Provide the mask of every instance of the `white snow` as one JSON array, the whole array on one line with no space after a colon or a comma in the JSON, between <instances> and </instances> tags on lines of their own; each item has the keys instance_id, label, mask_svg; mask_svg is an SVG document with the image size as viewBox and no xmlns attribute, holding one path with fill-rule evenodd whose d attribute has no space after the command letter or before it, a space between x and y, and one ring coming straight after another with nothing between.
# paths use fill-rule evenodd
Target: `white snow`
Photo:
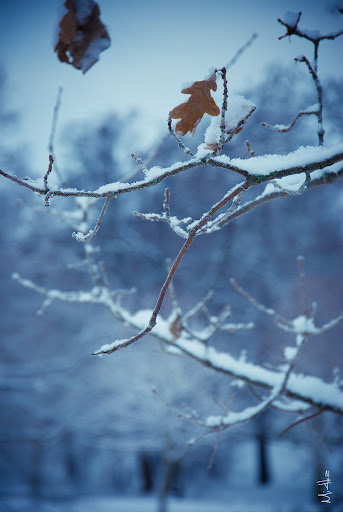
<instances>
[{"instance_id":1,"label":"white snow","mask_svg":"<svg viewBox=\"0 0 343 512\"><path fill-rule=\"evenodd\" d=\"M209 148L206 144L207 143L201 143L197 148L197 153L196 151L195 157L199 159L210 155L215 151Z\"/></svg>"},{"instance_id":2,"label":"white snow","mask_svg":"<svg viewBox=\"0 0 343 512\"><path fill-rule=\"evenodd\" d=\"M125 182L115 182L107 184L106 184L100 187L96 190L95 189L95 193L99 194L103 194L110 193L114 191L118 191L123 189L132 187L133 184L132 184Z\"/></svg>"},{"instance_id":3,"label":"white snow","mask_svg":"<svg viewBox=\"0 0 343 512\"><path fill-rule=\"evenodd\" d=\"M297 150L286 155L271 154L243 159L238 158L229 160L224 154L213 158L217 161L230 164L248 172L252 175L259 175L266 176L274 172L292 168L305 166L311 163L315 163L332 157L338 153L343 152L343 143L331 147L319 146L300 146Z\"/></svg>"},{"instance_id":4,"label":"white snow","mask_svg":"<svg viewBox=\"0 0 343 512\"><path fill-rule=\"evenodd\" d=\"M109 38L98 38L92 41L92 42L85 52L80 62L80 68L84 74L90 67L98 61L100 56L100 53L105 50L110 46L111 42Z\"/></svg>"},{"instance_id":5,"label":"white snow","mask_svg":"<svg viewBox=\"0 0 343 512\"><path fill-rule=\"evenodd\" d=\"M256 108L252 102L239 95L233 95L228 97L228 106L225 115L225 129L228 134L234 134L240 122L246 119ZM211 122L205 133L205 143L209 145L218 143L221 133L220 125L221 123L221 116L215 116L217 117L212 117Z\"/></svg>"},{"instance_id":6,"label":"white snow","mask_svg":"<svg viewBox=\"0 0 343 512\"><path fill-rule=\"evenodd\" d=\"M337 408L343 408L343 393L335 383L327 383L318 377L307 376L299 374L291 374L287 388L291 391L296 388L301 390L301 393L305 396L312 397L315 403L319 404L323 404L327 403L329 398L331 405L336 404Z\"/></svg>"},{"instance_id":7,"label":"white snow","mask_svg":"<svg viewBox=\"0 0 343 512\"><path fill-rule=\"evenodd\" d=\"M95 4L94 0L74 0L75 12L78 22L82 25L86 23L87 19L90 15Z\"/></svg>"},{"instance_id":8,"label":"white snow","mask_svg":"<svg viewBox=\"0 0 343 512\"><path fill-rule=\"evenodd\" d=\"M297 351L296 347L294 347L286 346L284 349L284 354L285 358L289 361L293 360L297 352Z\"/></svg>"},{"instance_id":9,"label":"white snow","mask_svg":"<svg viewBox=\"0 0 343 512\"><path fill-rule=\"evenodd\" d=\"M306 316L302 315L293 320L293 324L295 331L296 332L300 334L303 333L310 333L315 334L319 331L318 330L315 326L312 318L307 318Z\"/></svg>"},{"instance_id":10,"label":"white snow","mask_svg":"<svg viewBox=\"0 0 343 512\"><path fill-rule=\"evenodd\" d=\"M287 192L291 193L295 193L299 191L304 184L306 179L305 172L300 174L292 175L283 177L272 182L267 184L262 194L257 197L262 197L270 194L281 189Z\"/></svg>"},{"instance_id":11,"label":"white snow","mask_svg":"<svg viewBox=\"0 0 343 512\"><path fill-rule=\"evenodd\" d=\"M301 32L309 38L312 39L320 39L322 36L321 32L318 30L313 30L305 29L307 30L302 29Z\"/></svg>"},{"instance_id":12,"label":"white snow","mask_svg":"<svg viewBox=\"0 0 343 512\"><path fill-rule=\"evenodd\" d=\"M311 105L304 110L302 111L305 112L318 112L320 107L318 103L314 103L316 104Z\"/></svg>"},{"instance_id":13,"label":"white snow","mask_svg":"<svg viewBox=\"0 0 343 512\"><path fill-rule=\"evenodd\" d=\"M298 21L300 12L297 12L287 11L283 17L282 16L282 21L288 25L292 27L295 27Z\"/></svg>"},{"instance_id":14,"label":"white snow","mask_svg":"<svg viewBox=\"0 0 343 512\"><path fill-rule=\"evenodd\" d=\"M216 493L212 490L210 498L193 500L187 499L168 498L168 512L274 512L281 509L279 506L282 502L282 512L294 512L301 501L301 512L316 512L318 509L316 504L310 502L310 496L305 495L304 489L293 484L291 493L288 488L280 487L272 488L268 486L250 487L246 479L238 486L228 482L227 489L218 488ZM158 510L156 497L142 497L82 496L75 499L56 501L42 498L39 502L39 512L50 512L54 511L67 512L150 512ZM18 497L3 497L4 510L23 510L30 511L37 510L37 503L30 498L17 496Z\"/></svg>"}]
</instances>

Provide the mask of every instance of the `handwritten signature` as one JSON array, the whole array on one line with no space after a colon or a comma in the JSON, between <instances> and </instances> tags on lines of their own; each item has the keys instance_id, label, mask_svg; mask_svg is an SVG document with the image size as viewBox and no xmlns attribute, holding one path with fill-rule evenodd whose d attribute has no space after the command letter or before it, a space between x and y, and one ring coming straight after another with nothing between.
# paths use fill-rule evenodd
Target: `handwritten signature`
<instances>
[{"instance_id":1,"label":"handwritten signature","mask_svg":"<svg viewBox=\"0 0 343 512\"><path fill-rule=\"evenodd\" d=\"M324 486L319 490L323 491L317 495L320 497L325 498L320 501L323 503L331 503L331 499L330 496L332 493L329 489L329 484L331 483L330 474L330 473L327 469L325 472L325 479L318 481L317 482L318 486Z\"/></svg>"}]
</instances>

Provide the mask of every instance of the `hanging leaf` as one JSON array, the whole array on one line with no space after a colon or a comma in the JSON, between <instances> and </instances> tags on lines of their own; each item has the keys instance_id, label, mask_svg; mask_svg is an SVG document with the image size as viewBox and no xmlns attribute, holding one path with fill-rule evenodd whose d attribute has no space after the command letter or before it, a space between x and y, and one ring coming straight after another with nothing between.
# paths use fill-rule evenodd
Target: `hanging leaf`
<instances>
[{"instance_id":1,"label":"hanging leaf","mask_svg":"<svg viewBox=\"0 0 343 512\"><path fill-rule=\"evenodd\" d=\"M66 0L64 4L67 10L59 24L59 38L54 50L57 52L58 57L61 62L65 62L80 70L84 73L89 70L91 66L99 60L99 54L110 46L110 38L108 33L100 18L100 10L98 4L92 0Z\"/></svg>"},{"instance_id":2,"label":"hanging leaf","mask_svg":"<svg viewBox=\"0 0 343 512\"><path fill-rule=\"evenodd\" d=\"M185 135L189 131L193 136L196 129L204 114L206 113L212 116L219 116L220 110L211 95L211 90L216 91L217 87L216 80L216 74L214 73L208 80L198 81L194 82L191 86L186 88L181 91L182 93L191 95L187 102L180 104L171 111L171 117L174 119L181 119L176 125L176 134Z\"/></svg>"}]
</instances>

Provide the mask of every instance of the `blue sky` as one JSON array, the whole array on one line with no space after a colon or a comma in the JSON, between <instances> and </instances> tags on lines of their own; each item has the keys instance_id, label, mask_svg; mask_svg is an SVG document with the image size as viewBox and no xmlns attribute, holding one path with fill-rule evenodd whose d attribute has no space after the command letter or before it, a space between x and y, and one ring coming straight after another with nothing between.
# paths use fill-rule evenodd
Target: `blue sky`
<instances>
[{"instance_id":1,"label":"blue sky","mask_svg":"<svg viewBox=\"0 0 343 512\"><path fill-rule=\"evenodd\" d=\"M101 55L100 61L84 75L70 66L59 62L53 49L57 34L57 25L63 9L61 0L2 0L0 6L0 62L8 76L9 104L21 112L21 125L16 137L29 143L31 164L38 169L45 169L47 162L47 150L52 114L59 86L63 86L64 92L58 128L60 132L69 121L76 120L91 122L114 110L124 114L135 107L144 112L144 130L149 141L163 125L171 109L186 98L180 93L182 83L202 79L210 67L221 67L227 63L239 47L243 45L255 31L259 38L233 68L229 78L230 92L238 93L247 84L258 82L265 75L266 66L273 62L291 63L294 57L302 53L312 56L312 44L294 37L291 42L286 38L278 42L278 36L283 35L283 28L277 21L285 12L303 10L301 26L312 29L319 28L323 32L337 30L343 26L343 16L330 14L330 9L338 1L288 0L255 1L205 0L144 1L130 0L123 2L100 0L101 18L108 28L112 41L111 47ZM324 42L320 56L323 75L342 75L343 36L335 42Z\"/></svg>"}]
</instances>

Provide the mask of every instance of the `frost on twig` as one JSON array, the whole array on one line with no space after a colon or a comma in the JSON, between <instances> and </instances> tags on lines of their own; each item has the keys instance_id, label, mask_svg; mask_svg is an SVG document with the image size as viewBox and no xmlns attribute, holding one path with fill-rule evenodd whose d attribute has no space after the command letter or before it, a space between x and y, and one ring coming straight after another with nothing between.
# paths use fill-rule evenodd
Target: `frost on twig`
<instances>
[{"instance_id":1,"label":"frost on twig","mask_svg":"<svg viewBox=\"0 0 343 512\"><path fill-rule=\"evenodd\" d=\"M302 13L300 12L295 13L291 12L287 12L283 20L278 18L278 22L288 29L285 34L279 37L279 40L287 36L291 36L295 35L301 38L304 38L313 43L314 47L313 65L311 65L308 59L304 56L302 56L295 58L295 62L304 62L307 66L316 86L317 94L317 103L314 107L310 107L303 111L299 112L291 124L287 126L281 125L270 126L266 123L262 123L262 126L276 130L282 133L289 131L295 124L297 120L301 116L314 114L317 118L317 124L318 144L323 146L324 140L323 113L323 99L322 86L318 74L318 51L320 42L324 40L333 40L343 34L343 30L338 31L324 35L323 36L319 30L300 29L298 26Z\"/></svg>"},{"instance_id":2,"label":"frost on twig","mask_svg":"<svg viewBox=\"0 0 343 512\"><path fill-rule=\"evenodd\" d=\"M227 96L226 76L223 73L224 87L224 95L221 118L216 117L212 118L211 122L205 133L205 144L200 145L198 149L204 149L213 152L213 155L218 155L222 150L225 143L231 140L234 135L240 133L248 119L256 109L256 107L253 103L242 96L238 95L233 95Z\"/></svg>"},{"instance_id":3,"label":"frost on twig","mask_svg":"<svg viewBox=\"0 0 343 512\"><path fill-rule=\"evenodd\" d=\"M195 339L207 345L218 331L234 333L241 330L247 329L251 329L255 326L252 322L242 323L227 322L227 320L231 315L231 308L225 305L217 315L210 314L207 305L215 293L213 291L209 291L203 299L187 312L183 313L176 299L174 290L172 289L173 313L177 321L173 320L173 326L177 327L177 334L176 338L180 337L183 333L193 339ZM199 315L202 315L208 325L195 328L191 327L190 322Z\"/></svg>"},{"instance_id":4,"label":"frost on twig","mask_svg":"<svg viewBox=\"0 0 343 512\"><path fill-rule=\"evenodd\" d=\"M304 312L289 321L272 308L268 308L233 281L235 288L255 307L273 320L277 327L294 338L293 344L282 348L282 364L256 363L248 361L244 348L239 356L233 356L229 351L230 344L225 345L226 351L220 352L213 343L219 334L223 343L241 330L252 330L253 322L235 322L231 320L231 309L227 305L214 314L211 310L212 291L186 312L182 309L173 287L173 279L184 256L196 237L220 229L233 220L272 199L303 193L307 188L332 182L343 176L343 144L330 148L301 148L286 155L264 155L256 157L248 140L246 145L250 158L232 158L221 154L225 143L241 130L256 107L243 97L227 95L226 67L215 71L207 81L215 82L217 72L223 77L222 109L214 108L213 120L205 135L205 145L200 145L195 156L172 128L170 113L168 121L169 131L187 156L186 162L176 162L167 167L150 166L150 158L143 160L131 154L144 175L132 184L131 179L105 184L94 190L85 191L82 187L72 188L51 185L52 157L49 157L49 169L38 181L22 179L0 170L4 177L44 197L47 205L50 199L64 197L73 198L77 207L74 211L60 212L51 208L50 212L59 216L75 229L74 238L83 242L84 258L79 264L86 264L92 283L89 290L65 291L41 287L32 281L13 274L17 282L43 296L43 303L38 313L42 313L57 300L69 303L96 304L106 308L115 319L135 331L124 339L116 339L116 328L113 329L113 342L103 345L92 353L96 355L110 354L150 335L159 341L165 350L176 355L184 354L210 369L232 377L235 385L246 385L253 395L251 405L239 411L234 410L234 401L220 415L212 415L202 422L207 428L217 431L254 418L270 406L284 411L303 412L312 409L343 413L341 381L323 382L321 378L296 373L296 365L304 346L313 336L321 334L334 327L343 320L342 315L320 326L315 324L315 306L310 307L305 287L303 260L299 259L299 275L304 301ZM214 203L204 207L198 219L180 219L171 215L169 190L166 188L162 214L133 212L145 220L166 222L185 242L170 264L153 308L142 309L132 313L122 303L121 296L132 291L112 290L104 266L98 258L92 239L99 229L111 198L159 185L164 180L196 168L200 179L204 166L211 166L214 173L220 168L223 173L242 176L242 181L228 190L224 189ZM287 35L297 35L311 40L315 47L315 57L313 65L305 56L295 59L305 63L317 88L318 103L300 112L289 126L278 125L267 127L283 132L289 131L299 118L306 115L317 115L319 143L323 143L321 87L317 67L319 41L329 36L318 36L299 30L300 13L294 16L288 15L283 23L287 28ZM90 223L90 208L102 197L104 203L96 224ZM160 315L161 308L168 289L171 294L171 313L167 317ZM252 195L259 187L263 189L250 201L243 203L247 190ZM193 413L188 417L201 423L200 415ZM196 118L190 131L197 127Z\"/></svg>"},{"instance_id":5,"label":"frost on twig","mask_svg":"<svg viewBox=\"0 0 343 512\"><path fill-rule=\"evenodd\" d=\"M240 358L236 359L228 353L221 353L208 344L218 330L233 333L240 329L251 329L254 325L227 322L231 311L227 306L217 315L210 314L207 305L213 294L209 293L206 297L187 312L183 313L174 294L172 312L166 320L160 315L155 321L155 327L150 334L170 347L169 351L175 354L184 353L216 371L222 372L250 385L272 390L270 396L255 408L250 408L240 415L227 412L223 421L223 416L216 422L213 416L204 423L212 429L226 428L234 422L244 421L260 413L269 405L274 405L283 410L306 410L309 406L318 407L323 410L332 410L343 414L343 404L340 405L339 392L339 383L326 384L319 378L295 374L293 370L294 362L302 344L309 335L318 334L335 326L343 317L339 317L318 329L314 327L312 318L305 320L301 316L292 321L287 321L273 310L262 305L255 300L255 304L264 312L273 318L279 326L299 337L295 347L286 347L285 355L288 366L288 373L285 367L268 369ZM64 292L59 290L49 290L17 275L13 277L22 285L39 293L45 297L40 313L55 301L101 304L118 320L138 330L140 334L146 330L146 324L151 325L151 310L141 310L133 314L121 305L120 299L124 292L120 290L111 291L105 272L101 265L95 258L95 253L90 241L84 245L89 272L93 280L93 288L87 291ZM208 321L207 327L199 330L193 328L190 324L197 314L202 314ZM117 342L94 352L100 354L115 350ZM120 340L119 349L124 340ZM172 264L169 273L174 268Z\"/></svg>"},{"instance_id":6,"label":"frost on twig","mask_svg":"<svg viewBox=\"0 0 343 512\"><path fill-rule=\"evenodd\" d=\"M95 226L93 229L89 230L87 234L85 234L81 232L73 232L72 235L77 241L82 242L87 242L97 233L99 229L104 215L106 211L108 205L110 201L113 197L112 195L108 195L102 209Z\"/></svg>"},{"instance_id":7,"label":"frost on twig","mask_svg":"<svg viewBox=\"0 0 343 512\"><path fill-rule=\"evenodd\" d=\"M147 167L146 166L143 162L141 158L137 157L134 153L131 153L131 157L140 165L142 172L146 175L148 171Z\"/></svg>"},{"instance_id":8,"label":"frost on twig","mask_svg":"<svg viewBox=\"0 0 343 512\"><path fill-rule=\"evenodd\" d=\"M49 189L48 188L48 179L49 175L52 171L53 161L54 161L52 156L50 153L49 158L49 164L48 169L44 176L43 180L44 184L44 187L47 193L48 193Z\"/></svg>"},{"instance_id":9,"label":"frost on twig","mask_svg":"<svg viewBox=\"0 0 343 512\"><path fill-rule=\"evenodd\" d=\"M285 362L277 369L279 374L271 391L268 396L264 398L256 394L252 388L253 394L261 403L248 407L241 411L229 411L224 415L208 417L203 425L215 429L224 429L252 419L259 415L270 406L274 406L283 410L304 412L309 406L304 407L298 402L285 402L285 395L294 372L296 362L305 344L312 336L321 334L332 328L343 320L343 314L318 328L315 324L313 314L309 315L308 300L304 282L304 261L301 257L298 259L299 267L299 275L302 291L304 298L304 314L297 317L289 322L272 308L268 308L258 301L241 287L233 279L231 282L235 289L260 311L273 318L277 327L295 336L295 345L284 347L284 358ZM342 393L338 386L336 393L337 402L343 406ZM318 403L317 406L321 409Z\"/></svg>"},{"instance_id":10,"label":"frost on twig","mask_svg":"<svg viewBox=\"0 0 343 512\"><path fill-rule=\"evenodd\" d=\"M224 67L218 71L221 73L223 84L223 97L221 110L220 121L220 135L217 147L214 154L217 155L221 153L223 149L225 142L228 140L226 134L226 124L225 120L226 118L228 93L226 73L226 68Z\"/></svg>"},{"instance_id":11,"label":"frost on twig","mask_svg":"<svg viewBox=\"0 0 343 512\"><path fill-rule=\"evenodd\" d=\"M187 147L185 145L181 139L177 134L172 127L172 121L171 112L169 112L168 119L168 127L169 133L173 136L176 141L178 145L186 154L194 157L194 155L191 150Z\"/></svg>"},{"instance_id":12,"label":"frost on twig","mask_svg":"<svg viewBox=\"0 0 343 512\"><path fill-rule=\"evenodd\" d=\"M186 239L188 238L188 232L180 227L182 223L185 224L191 222L192 218L190 217L179 219L176 217L170 215L169 204L170 193L168 187L165 190L165 199L163 205L164 213L160 214L156 214L150 213L145 214L133 211L133 215L141 217L145 220L156 221L163 221L169 224L172 230L179 236Z\"/></svg>"},{"instance_id":13,"label":"frost on twig","mask_svg":"<svg viewBox=\"0 0 343 512\"><path fill-rule=\"evenodd\" d=\"M320 105L316 104L303 111L300 111L294 119L289 125L285 125L281 124L271 125L265 122L261 122L261 126L276 131L280 133L285 133L291 130L294 126L296 122L300 117L305 116L314 115L318 115L319 110L319 106Z\"/></svg>"}]
</instances>

